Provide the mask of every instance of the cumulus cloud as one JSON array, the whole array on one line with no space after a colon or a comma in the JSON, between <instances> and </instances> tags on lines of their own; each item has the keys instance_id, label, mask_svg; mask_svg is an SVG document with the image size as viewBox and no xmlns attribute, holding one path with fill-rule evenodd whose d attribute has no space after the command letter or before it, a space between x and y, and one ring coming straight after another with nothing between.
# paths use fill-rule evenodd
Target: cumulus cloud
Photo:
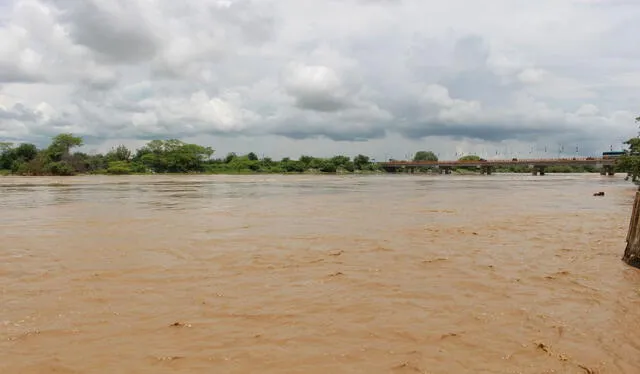
<instances>
[{"instance_id":1,"label":"cumulus cloud","mask_svg":"<svg viewBox=\"0 0 640 374\"><path fill-rule=\"evenodd\" d=\"M294 98L297 106L301 108L306 109L324 112L333 112L341 110L348 106L349 96L339 77L333 69L320 65L305 65L293 64L286 71L284 79L284 86L288 93Z\"/></svg>"},{"instance_id":2,"label":"cumulus cloud","mask_svg":"<svg viewBox=\"0 0 640 374\"><path fill-rule=\"evenodd\" d=\"M302 144L311 153L339 147L355 152L399 153L401 149L421 147L444 153L463 147L529 148L531 144L583 144L584 152L597 152L608 143L617 143L636 133L633 119L639 114L637 86L640 54L631 47L639 29L640 3L628 1L543 0L535 2L492 0L488 3L468 0L402 0L303 1L285 0L152 0L6 0L0 6L0 140L37 140L65 130L75 132L98 144L120 141L134 143L156 137L208 138L212 143L224 136L226 145L279 148L273 144Z\"/></svg>"}]
</instances>

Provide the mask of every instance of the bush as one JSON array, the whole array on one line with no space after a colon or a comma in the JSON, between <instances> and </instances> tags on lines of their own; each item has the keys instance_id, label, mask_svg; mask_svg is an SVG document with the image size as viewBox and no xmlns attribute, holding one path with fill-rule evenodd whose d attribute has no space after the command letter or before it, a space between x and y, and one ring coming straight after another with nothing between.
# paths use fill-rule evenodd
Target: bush
<instances>
[{"instance_id":1,"label":"bush","mask_svg":"<svg viewBox=\"0 0 640 374\"><path fill-rule=\"evenodd\" d=\"M305 171L305 166L303 162L297 161L283 161L280 166L284 172L288 172L289 173L293 172L296 173L301 173Z\"/></svg>"},{"instance_id":2,"label":"bush","mask_svg":"<svg viewBox=\"0 0 640 374\"><path fill-rule=\"evenodd\" d=\"M338 170L337 169L336 165L332 162L328 160L323 160L319 168L319 169L321 172L330 173L334 173Z\"/></svg>"},{"instance_id":3,"label":"bush","mask_svg":"<svg viewBox=\"0 0 640 374\"><path fill-rule=\"evenodd\" d=\"M132 173L147 173L148 171L144 164L137 162L131 162L130 164L129 162L129 167Z\"/></svg>"},{"instance_id":4,"label":"bush","mask_svg":"<svg viewBox=\"0 0 640 374\"><path fill-rule=\"evenodd\" d=\"M125 161L112 161L114 162L109 162L109 167L108 165L107 172L108 174L117 175L124 175L131 174L132 171L129 164Z\"/></svg>"},{"instance_id":5,"label":"bush","mask_svg":"<svg viewBox=\"0 0 640 374\"><path fill-rule=\"evenodd\" d=\"M354 163L349 161L343 165L342 164L342 168L348 172L354 172L355 168Z\"/></svg>"},{"instance_id":6,"label":"bush","mask_svg":"<svg viewBox=\"0 0 640 374\"><path fill-rule=\"evenodd\" d=\"M48 170L52 175L61 176L70 176L75 174L75 170L68 162L64 161L60 161L58 162L53 162L47 165Z\"/></svg>"}]
</instances>

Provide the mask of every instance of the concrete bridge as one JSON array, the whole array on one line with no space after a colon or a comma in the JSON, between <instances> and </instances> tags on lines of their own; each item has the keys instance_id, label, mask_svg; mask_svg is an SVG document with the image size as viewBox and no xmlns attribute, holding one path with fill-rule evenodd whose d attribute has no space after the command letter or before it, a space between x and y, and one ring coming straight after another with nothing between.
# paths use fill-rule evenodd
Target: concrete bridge
<instances>
[{"instance_id":1,"label":"concrete bridge","mask_svg":"<svg viewBox=\"0 0 640 374\"><path fill-rule=\"evenodd\" d=\"M443 161L398 161L380 162L381 167L390 172L404 169L414 173L416 168L422 168L426 167L438 169L441 174L450 174L453 169L457 167L474 167L480 170L482 174L492 174L496 167L515 166L526 166L532 170L532 175L544 175L546 167L551 166L593 166L600 171L601 175L606 175L613 176L616 162L616 158L597 158L593 157L579 158L575 157L573 158L539 159L521 159L489 160Z\"/></svg>"}]
</instances>

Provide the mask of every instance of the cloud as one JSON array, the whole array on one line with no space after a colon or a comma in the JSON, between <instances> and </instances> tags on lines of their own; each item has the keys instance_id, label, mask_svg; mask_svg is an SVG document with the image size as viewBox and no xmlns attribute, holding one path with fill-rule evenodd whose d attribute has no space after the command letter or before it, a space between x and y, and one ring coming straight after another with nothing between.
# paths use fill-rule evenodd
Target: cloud
<instances>
[{"instance_id":1,"label":"cloud","mask_svg":"<svg viewBox=\"0 0 640 374\"><path fill-rule=\"evenodd\" d=\"M147 60L153 57L160 47L161 35L155 32L153 22L154 9L151 2L141 2L121 0L106 1L88 0L84 1L62 0L52 0L51 2L59 13L58 20L60 26L65 27L72 42L78 45L83 46L93 53L95 58L107 62L133 63Z\"/></svg>"},{"instance_id":2,"label":"cloud","mask_svg":"<svg viewBox=\"0 0 640 374\"><path fill-rule=\"evenodd\" d=\"M302 65L293 63L286 71L283 83L287 93L295 99L295 105L300 108L324 112L335 112L350 106L348 93L337 74L334 70L328 67L320 65Z\"/></svg>"},{"instance_id":3,"label":"cloud","mask_svg":"<svg viewBox=\"0 0 640 374\"><path fill-rule=\"evenodd\" d=\"M637 70L640 59L631 42L639 31L640 3L629 1L540 0L536 2L492 0L490 4L464 0L395 0L303 1L285 0L153 0L6 0L0 3L0 133L2 139L36 141L62 131L72 131L98 144L120 141L134 143L157 137L208 139L250 149L248 144L274 152L277 142L312 153L342 147L381 154L416 146L445 153L458 147L523 147L533 143L555 144L580 142L585 150L596 151L606 145L636 134L633 119L638 115Z\"/></svg>"}]
</instances>

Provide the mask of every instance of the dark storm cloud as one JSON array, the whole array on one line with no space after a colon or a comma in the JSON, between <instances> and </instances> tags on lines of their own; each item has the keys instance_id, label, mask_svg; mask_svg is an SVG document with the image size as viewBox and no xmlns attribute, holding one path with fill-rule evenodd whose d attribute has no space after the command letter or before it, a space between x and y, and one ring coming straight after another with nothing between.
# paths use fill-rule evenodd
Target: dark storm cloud
<instances>
[{"instance_id":1,"label":"dark storm cloud","mask_svg":"<svg viewBox=\"0 0 640 374\"><path fill-rule=\"evenodd\" d=\"M343 109L349 106L344 101L337 98L330 97L319 95L314 96L312 95L302 96L296 97L296 106L300 108L305 109L322 112L335 112Z\"/></svg>"},{"instance_id":2,"label":"dark storm cloud","mask_svg":"<svg viewBox=\"0 0 640 374\"><path fill-rule=\"evenodd\" d=\"M63 0L49 0L62 11L61 22L69 28L72 39L78 44L86 47L97 54L98 58L111 62L122 63L134 63L150 59L155 55L160 46L160 41L143 19L139 15L143 10L135 6L135 2L120 0L112 0L108 3L92 0L79 1Z\"/></svg>"},{"instance_id":3,"label":"dark storm cloud","mask_svg":"<svg viewBox=\"0 0 640 374\"><path fill-rule=\"evenodd\" d=\"M292 127L284 127L271 131L272 134L288 137L288 138L300 140L310 138L324 137L336 141L366 141L372 139L377 139L382 138L387 134L383 128L369 128L357 130L353 130L346 127L342 129L330 126L304 126Z\"/></svg>"}]
</instances>

